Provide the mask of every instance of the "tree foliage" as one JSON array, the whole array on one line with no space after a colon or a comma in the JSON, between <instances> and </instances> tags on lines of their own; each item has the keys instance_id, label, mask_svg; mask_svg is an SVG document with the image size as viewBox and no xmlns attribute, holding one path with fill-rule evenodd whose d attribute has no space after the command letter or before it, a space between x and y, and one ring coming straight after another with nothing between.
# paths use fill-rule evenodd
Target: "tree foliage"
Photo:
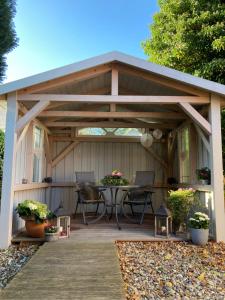
<instances>
[{"instance_id":1,"label":"tree foliage","mask_svg":"<svg viewBox=\"0 0 225 300\"><path fill-rule=\"evenodd\" d=\"M14 0L0 0L0 82L4 79L5 73L7 67L6 58L6 54L7 54L17 46L18 40L16 36L16 34L13 21L16 11L16 1Z\"/></svg>"},{"instance_id":2,"label":"tree foliage","mask_svg":"<svg viewBox=\"0 0 225 300\"><path fill-rule=\"evenodd\" d=\"M159 0L160 11L155 14L153 23L150 28L151 33L151 37L142 43L143 48L150 61L166 66L210 80L220 83L225 84L225 1L221 0ZM223 109L222 114L222 126L224 171L225 169L225 112Z\"/></svg>"}]
</instances>

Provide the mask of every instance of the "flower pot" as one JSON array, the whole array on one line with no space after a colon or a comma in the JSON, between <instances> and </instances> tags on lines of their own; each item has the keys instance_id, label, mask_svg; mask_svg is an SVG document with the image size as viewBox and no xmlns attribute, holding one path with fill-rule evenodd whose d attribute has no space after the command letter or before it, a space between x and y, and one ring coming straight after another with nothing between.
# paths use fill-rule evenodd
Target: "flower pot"
<instances>
[{"instance_id":1,"label":"flower pot","mask_svg":"<svg viewBox=\"0 0 225 300\"><path fill-rule=\"evenodd\" d=\"M57 232L55 233L45 233L45 238L46 242L50 242L57 241L59 238L59 233Z\"/></svg>"},{"instance_id":2,"label":"flower pot","mask_svg":"<svg viewBox=\"0 0 225 300\"><path fill-rule=\"evenodd\" d=\"M28 236L36 238L44 238L45 234L44 229L48 224L48 221L44 221L43 223L37 223L33 220L26 219L25 222L25 226L27 233Z\"/></svg>"},{"instance_id":3,"label":"flower pot","mask_svg":"<svg viewBox=\"0 0 225 300\"><path fill-rule=\"evenodd\" d=\"M194 244L204 246L208 242L209 230L210 229L199 229L191 228L191 235L192 241Z\"/></svg>"}]
</instances>

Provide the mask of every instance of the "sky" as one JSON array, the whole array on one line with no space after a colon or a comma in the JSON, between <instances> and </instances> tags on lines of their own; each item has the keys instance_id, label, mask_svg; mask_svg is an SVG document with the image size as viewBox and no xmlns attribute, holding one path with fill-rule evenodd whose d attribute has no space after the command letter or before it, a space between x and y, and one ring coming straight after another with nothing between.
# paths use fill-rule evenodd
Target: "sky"
<instances>
[{"instance_id":1,"label":"sky","mask_svg":"<svg viewBox=\"0 0 225 300\"><path fill-rule=\"evenodd\" d=\"M8 82L42 72L91 57L115 50L146 59L146 57L141 46L141 42L150 36L149 25L151 24L153 15L158 11L157 0L46 0L17 0L17 13L14 20L16 32L19 39L19 46L9 53L7 57L8 68L6 74L7 78L4 82Z\"/></svg>"}]
</instances>

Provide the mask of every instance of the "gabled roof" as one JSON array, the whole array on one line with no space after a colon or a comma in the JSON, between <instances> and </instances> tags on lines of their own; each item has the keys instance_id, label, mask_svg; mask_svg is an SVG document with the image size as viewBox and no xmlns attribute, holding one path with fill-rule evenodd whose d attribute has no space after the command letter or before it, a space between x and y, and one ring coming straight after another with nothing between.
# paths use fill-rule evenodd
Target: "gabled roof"
<instances>
[{"instance_id":1,"label":"gabled roof","mask_svg":"<svg viewBox=\"0 0 225 300\"><path fill-rule=\"evenodd\" d=\"M166 67L155 64L136 57L125 54L117 51L113 51L99 56L94 57L75 63L58 68L35 75L11 82L1 85L0 86L0 95L1 95L18 90L50 80L58 78L80 71L101 65L116 61L141 69L145 71L181 82L188 85L202 89L207 91L212 92L225 96L225 85L220 84L215 82L204 79L188 74Z\"/></svg>"}]
</instances>

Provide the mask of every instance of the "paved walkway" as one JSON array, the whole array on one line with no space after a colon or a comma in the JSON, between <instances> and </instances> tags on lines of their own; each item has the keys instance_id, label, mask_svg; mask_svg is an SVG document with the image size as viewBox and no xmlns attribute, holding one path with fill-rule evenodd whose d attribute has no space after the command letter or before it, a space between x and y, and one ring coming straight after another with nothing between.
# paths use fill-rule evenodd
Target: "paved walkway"
<instances>
[{"instance_id":1,"label":"paved walkway","mask_svg":"<svg viewBox=\"0 0 225 300\"><path fill-rule=\"evenodd\" d=\"M0 294L0 299L29 300L46 299L103 300L119 300L124 299L123 285L115 246L113 242L109 241L105 242L83 241L79 241L73 238L65 239L52 243L45 243L31 259L27 264L14 278Z\"/></svg>"}]
</instances>

